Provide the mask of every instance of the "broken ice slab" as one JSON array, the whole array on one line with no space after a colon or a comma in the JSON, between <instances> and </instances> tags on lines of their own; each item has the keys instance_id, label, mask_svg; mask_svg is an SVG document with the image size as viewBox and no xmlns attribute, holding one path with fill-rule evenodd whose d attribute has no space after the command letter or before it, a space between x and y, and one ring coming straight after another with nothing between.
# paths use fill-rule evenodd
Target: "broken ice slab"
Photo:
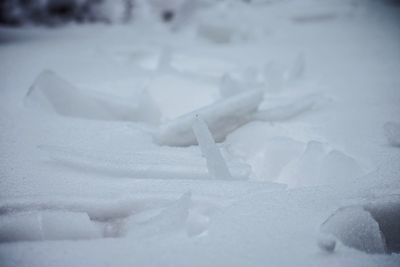
<instances>
[{"instance_id":1,"label":"broken ice slab","mask_svg":"<svg viewBox=\"0 0 400 267\"><path fill-rule=\"evenodd\" d=\"M328 149L324 144L317 141L309 141L302 155L287 165L283 169L278 180L292 187L303 186L331 185L342 186L348 184L351 180L359 177L363 175L365 171L356 159L338 150L332 149Z\"/></svg>"},{"instance_id":2,"label":"broken ice slab","mask_svg":"<svg viewBox=\"0 0 400 267\"><path fill-rule=\"evenodd\" d=\"M384 131L388 141L390 145L399 147L400 145L400 123L396 122L386 122L384 126Z\"/></svg>"},{"instance_id":3,"label":"broken ice slab","mask_svg":"<svg viewBox=\"0 0 400 267\"><path fill-rule=\"evenodd\" d=\"M159 145L180 146L186 146L198 144L192 128L194 117L197 114L202 117L207 124L216 141L222 141L226 136L226 135L250 120L252 114L256 112L263 98L263 93L258 90L250 90L218 101L212 104L179 117L161 125L158 131L154 134L154 139Z\"/></svg>"},{"instance_id":4,"label":"broken ice slab","mask_svg":"<svg viewBox=\"0 0 400 267\"><path fill-rule=\"evenodd\" d=\"M337 210L322 224L320 229L322 233L332 235L337 238L345 245L370 253L396 253L400 252L400 195L387 195L373 200L366 203L357 205L344 207ZM326 249L323 245L321 249Z\"/></svg>"},{"instance_id":5,"label":"broken ice slab","mask_svg":"<svg viewBox=\"0 0 400 267\"><path fill-rule=\"evenodd\" d=\"M67 240L86 239L101 238L101 231L91 222L87 214L80 212L58 211L48 211L34 211L14 213L5 214L0 216L0 242L28 241L45 240Z\"/></svg>"},{"instance_id":6,"label":"broken ice slab","mask_svg":"<svg viewBox=\"0 0 400 267\"><path fill-rule=\"evenodd\" d=\"M210 131L209 130L207 125L202 118L196 114L192 128L198 142L203 155L206 159L207 167L209 172L211 176L217 179L232 179L231 175L224 159L219 149L215 143Z\"/></svg>"},{"instance_id":7,"label":"broken ice slab","mask_svg":"<svg viewBox=\"0 0 400 267\"><path fill-rule=\"evenodd\" d=\"M61 78L52 71L43 71L36 79L30 88L26 96L25 102L27 106L37 108L64 116L88 119L127 121L139 121L154 124L158 124L160 117L160 113L150 96L146 91L142 91L130 100L104 94L98 92L85 90L78 88Z\"/></svg>"},{"instance_id":8,"label":"broken ice slab","mask_svg":"<svg viewBox=\"0 0 400 267\"><path fill-rule=\"evenodd\" d=\"M113 155L104 151L94 151L76 150L62 147L52 146L40 146L39 148L47 153L50 158L65 166L78 170L88 172L94 172L113 177L129 177L139 179L212 179L207 169L205 160L199 154L179 148L172 148L152 150L125 154L121 153ZM246 164L238 162L229 162L228 166L232 174L233 179L248 179L251 173L251 168Z\"/></svg>"},{"instance_id":9,"label":"broken ice slab","mask_svg":"<svg viewBox=\"0 0 400 267\"><path fill-rule=\"evenodd\" d=\"M230 97L239 93L243 92L245 89L242 84L241 84L233 79L230 75L226 74L221 77L219 84L219 90L221 97Z\"/></svg>"},{"instance_id":10,"label":"broken ice slab","mask_svg":"<svg viewBox=\"0 0 400 267\"><path fill-rule=\"evenodd\" d=\"M137 220L136 216L131 216L127 221L124 227L126 228L123 231L128 237L133 238L142 238L166 234L184 229L186 228L186 224L189 214L189 210L192 206L191 193L187 192L188 193L183 194L180 198L173 203L163 209L157 214L151 217L146 220Z\"/></svg>"},{"instance_id":11,"label":"broken ice slab","mask_svg":"<svg viewBox=\"0 0 400 267\"><path fill-rule=\"evenodd\" d=\"M368 211L364 210L361 206L351 206L349 207L345 207L338 210L327 219L321 226L321 232L332 235L339 239L344 245L369 253L385 253L385 241L378 224Z\"/></svg>"},{"instance_id":12,"label":"broken ice slab","mask_svg":"<svg viewBox=\"0 0 400 267\"><path fill-rule=\"evenodd\" d=\"M319 95L307 95L309 96L304 96L295 100L288 104L267 109L259 111L253 114L253 119L257 120L270 121L268 122L289 120L301 115L311 110L327 101L326 97Z\"/></svg>"}]
</instances>

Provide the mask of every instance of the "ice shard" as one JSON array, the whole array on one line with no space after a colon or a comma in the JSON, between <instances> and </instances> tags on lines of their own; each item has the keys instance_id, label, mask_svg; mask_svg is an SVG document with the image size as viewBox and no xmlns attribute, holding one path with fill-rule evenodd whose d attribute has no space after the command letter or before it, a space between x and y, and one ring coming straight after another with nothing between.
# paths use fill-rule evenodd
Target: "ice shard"
<instances>
[{"instance_id":1,"label":"ice shard","mask_svg":"<svg viewBox=\"0 0 400 267\"><path fill-rule=\"evenodd\" d=\"M202 118L198 115L196 115L193 124L192 128L201 149L203 155L206 159L207 165L208 170L211 176L217 179L233 179L230 173L226 163L219 149L215 143L211 133L208 128L207 125Z\"/></svg>"},{"instance_id":2,"label":"ice shard","mask_svg":"<svg viewBox=\"0 0 400 267\"><path fill-rule=\"evenodd\" d=\"M212 104L184 115L165 123L160 126L159 130L155 133L154 138L157 143L161 145L176 146L186 146L198 144L192 129L193 118L197 114L202 117L207 124L213 136L217 142L224 140L227 134L249 121L251 117L257 110L263 98L263 92L258 90L249 90L244 92L218 101Z\"/></svg>"},{"instance_id":3,"label":"ice shard","mask_svg":"<svg viewBox=\"0 0 400 267\"><path fill-rule=\"evenodd\" d=\"M126 99L93 91L85 90L78 88L61 78L52 71L43 71L37 78L29 90L26 96L25 103L27 106L37 108L64 116L88 119L103 120L132 121L140 121L152 124L158 124L160 117L160 113L150 96L146 91L139 92L136 97L133 97L131 101Z\"/></svg>"}]
</instances>

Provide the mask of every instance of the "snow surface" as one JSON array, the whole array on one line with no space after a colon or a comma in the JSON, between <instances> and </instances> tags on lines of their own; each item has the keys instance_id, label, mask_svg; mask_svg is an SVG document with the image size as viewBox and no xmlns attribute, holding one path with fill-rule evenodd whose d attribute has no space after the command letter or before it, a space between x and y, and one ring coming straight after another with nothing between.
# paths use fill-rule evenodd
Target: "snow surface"
<instances>
[{"instance_id":1,"label":"snow surface","mask_svg":"<svg viewBox=\"0 0 400 267\"><path fill-rule=\"evenodd\" d=\"M168 2L177 13L175 20L168 24L149 14L164 11L154 0L149 7L144 0L129 24L66 25L58 28L27 27L0 29L0 266L378 266L400 266L400 252L383 250L379 241L396 249L400 187L399 117L400 113L400 10L394 1L360 0L313 0L199 1L197 6L177 1ZM211 179L192 128L193 114L200 114L216 140L234 180ZM327 234L321 225L337 214ZM377 242L373 250L364 249L368 238ZM392 208L379 208L382 199Z\"/></svg>"}]
</instances>

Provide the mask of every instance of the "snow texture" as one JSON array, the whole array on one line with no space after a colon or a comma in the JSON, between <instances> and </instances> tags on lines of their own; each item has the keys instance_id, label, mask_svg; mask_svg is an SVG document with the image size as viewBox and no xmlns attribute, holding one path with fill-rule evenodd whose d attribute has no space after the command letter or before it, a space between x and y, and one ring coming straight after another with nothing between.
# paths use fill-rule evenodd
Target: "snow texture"
<instances>
[{"instance_id":1,"label":"snow texture","mask_svg":"<svg viewBox=\"0 0 400 267\"><path fill-rule=\"evenodd\" d=\"M283 266L317 267L324 266L400 267L399 198L400 194L399 105L399 7L397 1L353 0L150 0L75 0L11 1L0 1L0 22L9 26L0 26L0 267L95 266Z\"/></svg>"}]
</instances>

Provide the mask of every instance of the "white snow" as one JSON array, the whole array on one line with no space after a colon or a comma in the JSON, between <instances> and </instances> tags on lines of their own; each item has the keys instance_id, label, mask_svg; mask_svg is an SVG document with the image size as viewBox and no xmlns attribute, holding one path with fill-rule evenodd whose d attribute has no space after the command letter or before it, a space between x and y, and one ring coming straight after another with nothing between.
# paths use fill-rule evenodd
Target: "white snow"
<instances>
[{"instance_id":1,"label":"white snow","mask_svg":"<svg viewBox=\"0 0 400 267\"><path fill-rule=\"evenodd\" d=\"M121 24L123 1L109 1L102 8L103 16L116 23L70 24L49 28L44 26L0 27L0 266L78 266L327 266L398 267L400 263L398 234L400 182L399 118L400 108L400 63L399 6L393 1L359 0L254 0L140 1L134 1L130 23ZM175 12L171 21L164 23L165 10ZM205 121L193 124L196 113ZM233 179L219 179L227 176L227 168Z\"/></svg>"}]
</instances>

